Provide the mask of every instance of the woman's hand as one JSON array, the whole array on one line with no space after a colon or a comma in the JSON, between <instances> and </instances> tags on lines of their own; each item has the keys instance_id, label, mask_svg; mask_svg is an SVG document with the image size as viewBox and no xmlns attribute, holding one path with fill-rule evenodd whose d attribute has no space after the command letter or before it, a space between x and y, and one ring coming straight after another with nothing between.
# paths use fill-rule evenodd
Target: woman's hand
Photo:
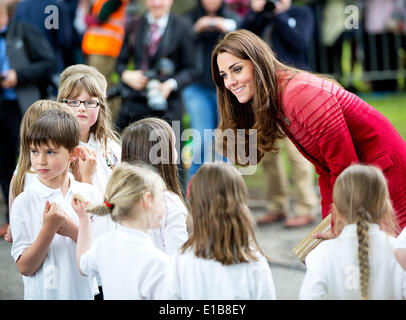
<instances>
[{"instance_id":1,"label":"woman's hand","mask_svg":"<svg viewBox=\"0 0 406 320\"><path fill-rule=\"evenodd\" d=\"M323 233L315 233L311 236L313 236L313 238L318 239L327 240L332 239L336 237L336 234L334 233L330 230L330 231Z\"/></svg>"}]
</instances>

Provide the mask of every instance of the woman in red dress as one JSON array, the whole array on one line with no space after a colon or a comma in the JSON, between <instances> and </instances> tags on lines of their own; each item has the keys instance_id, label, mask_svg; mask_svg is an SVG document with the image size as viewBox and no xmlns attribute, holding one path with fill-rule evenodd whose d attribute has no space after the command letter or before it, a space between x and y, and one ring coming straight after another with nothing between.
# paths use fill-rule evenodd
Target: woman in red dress
<instances>
[{"instance_id":1,"label":"woman in red dress","mask_svg":"<svg viewBox=\"0 0 406 320\"><path fill-rule=\"evenodd\" d=\"M323 75L317 75L285 65L276 59L270 47L256 35L246 30L238 30L228 34L217 44L212 54L212 75L216 85L220 118L219 128L222 132L228 129L255 129L257 134L258 162L266 152L275 151L275 141L284 135L288 136L303 155L314 165L319 176L319 184L321 193L322 217L326 217L330 212L332 200L332 189L337 176L352 163L359 163L375 165L383 171L388 183L391 199L399 225L402 229L406 224L406 143L393 126L381 113L355 95L342 88L335 80ZM222 149L226 151L226 138L222 143ZM235 162L242 165L236 156Z\"/></svg>"}]
</instances>

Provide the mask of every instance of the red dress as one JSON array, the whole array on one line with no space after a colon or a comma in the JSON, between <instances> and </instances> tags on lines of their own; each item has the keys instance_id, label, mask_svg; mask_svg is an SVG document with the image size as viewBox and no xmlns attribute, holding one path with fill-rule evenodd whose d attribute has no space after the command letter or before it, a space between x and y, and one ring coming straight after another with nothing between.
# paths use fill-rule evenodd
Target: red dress
<instances>
[{"instance_id":1,"label":"red dress","mask_svg":"<svg viewBox=\"0 0 406 320\"><path fill-rule=\"evenodd\" d=\"M333 186L338 175L352 163L360 163L374 165L382 169L387 180L391 199L399 223L402 229L406 224L406 143L393 126L383 115L355 95L332 83L305 72L301 72L294 76L288 83L282 93L282 103L280 107L279 122L282 128L298 149L315 167L318 175L321 195L322 215L323 219L330 212ZM279 83L285 83L282 75Z\"/></svg>"}]
</instances>

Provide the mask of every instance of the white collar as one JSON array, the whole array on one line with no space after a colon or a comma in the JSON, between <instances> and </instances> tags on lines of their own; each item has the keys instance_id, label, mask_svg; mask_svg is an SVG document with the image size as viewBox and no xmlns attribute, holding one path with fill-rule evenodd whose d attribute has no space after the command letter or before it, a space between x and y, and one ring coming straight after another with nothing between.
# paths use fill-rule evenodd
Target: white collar
<instances>
[{"instance_id":1,"label":"white collar","mask_svg":"<svg viewBox=\"0 0 406 320\"><path fill-rule=\"evenodd\" d=\"M134 237L134 236L142 240L153 243L149 235L145 232L141 230L131 228L127 227L124 226L119 223L117 223L117 232L118 232L122 235L127 236Z\"/></svg>"},{"instance_id":2,"label":"white collar","mask_svg":"<svg viewBox=\"0 0 406 320\"><path fill-rule=\"evenodd\" d=\"M342 237L352 236L356 235L357 225L355 224L347 224L342 230L339 236L339 237L344 236ZM379 225L374 223L370 223L369 226L369 232L374 233L379 232Z\"/></svg>"},{"instance_id":3,"label":"white collar","mask_svg":"<svg viewBox=\"0 0 406 320\"><path fill-rule=\"evenodd\" d=\"M43 198L48 198L52 195L56 194L57 193L61 193L61 189L60 188L56 189L51 188L47 186L37 177L37 179L33 180L32 184L30 186L30 190L31 188ZM68 172L69 186L68 190L66 194L67 194L71 191L72 192L77 188L78 182L74 180L73 175Z\"/></svg>"},{"instance_id":4,"label":"white collar","mask_svg":"<svg viewBox=\"0 0 406 320\"><path fill-rule=\"evenodd\" d=\"M160 31L163 33L168 23L169 17L169 13L156 20L155 20L149 12L147 12L146 17L147 20L149 25L151 25L155 23L157 23Z\"/></svg>"},{"instance_id":5,"label":"white collar","mask_svg":"<svg viewBox=\"0 0 406 320\"><path fill-rule=\"evenodd\" d=\"M80 141L80 145L88 146L92 146L92 147L96 148L97 144L96 140L93 133L91 133L89 134L89 138L88 142L84 142Z\"/></svg>"}]
</instances>

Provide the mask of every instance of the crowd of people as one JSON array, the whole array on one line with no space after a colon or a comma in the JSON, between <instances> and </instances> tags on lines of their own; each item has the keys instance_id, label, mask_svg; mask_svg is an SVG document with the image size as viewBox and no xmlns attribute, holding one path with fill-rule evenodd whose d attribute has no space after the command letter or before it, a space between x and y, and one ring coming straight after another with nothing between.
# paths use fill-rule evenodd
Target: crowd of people
<instances>
[{"instance_id":1,"label":"crowd of people","mask_svg":"<svg viewBox=\"0 0 406 320\"><path fill-rule=\"evenodd\" d=\"M406 249L404 228L406 224L406 143L385 117L329 76L313 73L307 60L307 46L316 29L311 7L292 5L290 0L271 1L259 0L244 1L198 0L196 6L182 17L171 12L173 0L145 0L145 14L127 17L128 0L65 1L0 0L0 131L5 152L0 157L1 187L9 202L9 222L2 227L1 235L12 244L11 253L23 278L25 299L276 299L274 280L265 255L255 239L254 222L247 203L248 192L241 174L232 164L243 165L237 140L233 153L228 153L230 142L224 137L210 148L213 137L204 135L205 130L218 128L221 132L245 129L243 140L248 143L253 128L257 135L257 161L263 160L268 182L270 205L258 225L284 219L286 227L299 227L315 221L317 201L313 179L313 165L319 177L322 217L333 216L333 227L331 233L314 236L325 240L306 257L306 276L297 297L304 299L406 299ZM183 128L184 107L190 118L190 127L196 130L202 139L194 145L192 166L184 174L179 146L183 143L172 127L175 121ZM280 141L285 143L291 164L296 198L295 214L290 214L285 172L277 153ZM344 275L348 266L359 266L359 285L349 287ZM214 153L231 163L207 163ZM118 96L122 101L116 111L113 96ZM118 86L113 80L114 71L118 76Z\"/></svg>"}]
</instances>

